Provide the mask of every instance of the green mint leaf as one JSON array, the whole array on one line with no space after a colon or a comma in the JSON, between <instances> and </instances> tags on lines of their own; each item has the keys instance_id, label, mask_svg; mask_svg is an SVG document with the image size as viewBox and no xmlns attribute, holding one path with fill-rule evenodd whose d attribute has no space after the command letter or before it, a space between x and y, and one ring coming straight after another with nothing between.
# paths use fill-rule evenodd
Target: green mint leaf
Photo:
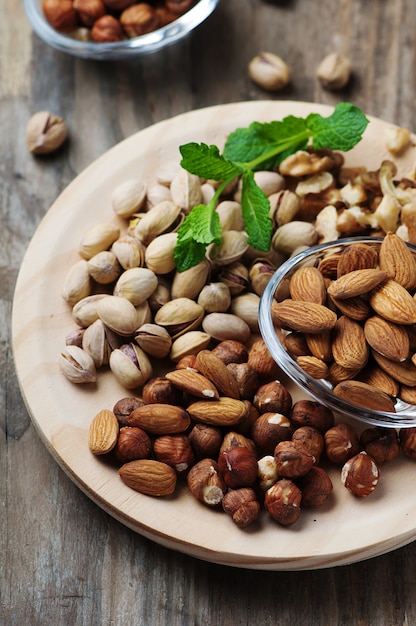
<instances>
[{"instance_id":1,"label":"green mint leaf","mask_svg":"<svg viewBox=\"0 0 416 626\"><path fill-rule=\"evenodd\" d=\"M231 161L241 163L248 163L268 154L272 151L275 153L278 146L285 144L290 140L291 151L307 147L309 134L304 119L289 116L280 121L276 121L268 123L253 122L248 128L238 129L229 135L224 148L224 157ZM271 169L279 164L282 159L282 154L275 154L270 159L261 163L262 169Z\"/></svg>"},{"instance_id":2,"label":"green mint leaf","mask_svg":"<svg viewBox=\"0 0 416 626\"><path fill-rule=\"evenodd\" d=\"M180 150L182 157L181 166L191 173L201 177L218 181L231 180L241 174L243 170L235 164L230 162L220 154L218 147L213 145L209 146L203 143L199 144L195 143L189 143L180 146Z\"/></svg>"},{"instance_id":3,"label":"green mint leaf","mask_svg":"<svg viewBox=\"0 0 416 626\"><path fill-rule=\"evenodd\" d=\"M190 268L199 264L204 259L206 252L206 246L191 239L180 241L179 238L174 251L174 259L178 271L182 272Z\"/></svg>"},{"instance_id":4,"label":"green mint leaf","mask_svg":"<svg viewBox=\"0 0 416 626\"><path fill-rule=\"evenodd\" d=\"M186 270L202 261L205 255L207 245L214 243L217 245L221 245L221 226L218 214L212 206L207 206L202 204L193 208L187 216L178 231L178 238L174 253L175 263L179 272Z\"/></svg>"},{"instance_id":5,"label":"green mint leaf","mask_svg":"<svg viewBox=\"0 0 416 626\"><path fill-rule=\"evenodd\" d=\"M340 103L335 108L333 113L329 117L325 118L317 114L310 114L307 118L307 125L310 130L313 137L312 144L315 149L329 148L333 150L349 151L360 141L369 121L359 108L349 103Z\"/></svg>"},{"instance_id":6,"label":"green mint leaf","mask_svg":"<svg viewBox=\"0 0 416 626\"><path fill-rule=\"evenodd\" d=\"M242 178L242 212L245 225L245 229L248 235L248 243L256 249L268 252L270 248L272 229L272 222L269 215L270 209L270 203L267 197L255 182L253 172L246 172Z\"/></svg>"}]
</instances>

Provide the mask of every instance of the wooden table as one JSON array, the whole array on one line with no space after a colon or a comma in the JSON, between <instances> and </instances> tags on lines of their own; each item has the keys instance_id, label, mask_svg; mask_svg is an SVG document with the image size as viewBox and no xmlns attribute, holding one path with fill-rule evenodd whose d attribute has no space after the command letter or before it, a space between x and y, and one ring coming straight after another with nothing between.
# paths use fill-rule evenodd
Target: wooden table
<instances>
[{"instance_id":1,"label":"wooden table","mask_svg":"<svg viewBox=\"0 0 416 626\"><path fill-rule=\"evenodd\" d=\"M10 319L15 281L26 247L45 212L62 190L91 162L122 139L155 122L189 110L220 103L273 98L332 103L349 99L370 114L416 131L415 71L416 57L416 3L412 0L275 0L222 0L216 12L187 39L166 50L137 61L102 63L71 58L46 46L32 32L21 3L0 0L2 11L0 46L1 243L0 247L1 331L0 354L2 371L0 457L0 623L9 626L36 625L123 625L211 626L246 624L305 626L311 624L395 625L416 623L416 547L414 543L383 556L355 564L323 570L285 573L242 570L206 563L164 548L134 533L101 510L74 485L48 453L32 425L22 399L14 371L10 334ZM25 126L31 114L45 108L64 117L70 128L70 142L56 155L40 159L31 157L25 146ZM247 63L257 52L273 51L287 60L293 75L291 86L272 96L254 85L247 77ZM314 74L323 55L336 50L350 56L354 71L349 87L338 93L323 91Z\"/></svg>"}]
</instances>

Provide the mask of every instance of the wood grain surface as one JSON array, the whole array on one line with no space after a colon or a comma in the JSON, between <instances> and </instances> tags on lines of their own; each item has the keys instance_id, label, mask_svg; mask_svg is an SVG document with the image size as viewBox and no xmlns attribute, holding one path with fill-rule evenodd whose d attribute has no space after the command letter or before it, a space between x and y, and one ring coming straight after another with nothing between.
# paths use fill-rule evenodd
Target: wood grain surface
<instances>
[{"instance_id":1,"label":"wood grain surface","mask_svg":"<svg viewBox=\"0 0 416 626\"><path fill-rule=\"evenodd\" d=\"M249 59L262 49L276 52L290 64L293 77L291 85L271 98L331 103L350 99L369 114L415 130L416 4L411 0L299 0L264 2L257 0L221 0L217 11L188 39L155 55L129 62L101 63L70 58L45 46L32 32L21 3L0 0L3 18L0 23L0 144L2 151L0 197L1 224L0 237L1 338L0 447L0 623L8 626L33 625L133 625L200 626L246 624L302 626L320 624L396 625L416 623L415 569L415 543L385 555L351 565L307 572L260 572L211 564L167 549L137 534L101 510L75 486L53 459L32 425L16 379L11 348L10 321L15 280L27 246L40 221L59 194L90 163L121 140L158 121L186 111L216 104L270 98L249 80L246 69ZM70 126L70 142L54 156L33 159L25 148L24 130L31 113L45 108L64 117ZM336 50L349 55L355 72L348 88L336 94L324 91L315 78L316 67L326 53Z\"/></svg>"}]
</instances>

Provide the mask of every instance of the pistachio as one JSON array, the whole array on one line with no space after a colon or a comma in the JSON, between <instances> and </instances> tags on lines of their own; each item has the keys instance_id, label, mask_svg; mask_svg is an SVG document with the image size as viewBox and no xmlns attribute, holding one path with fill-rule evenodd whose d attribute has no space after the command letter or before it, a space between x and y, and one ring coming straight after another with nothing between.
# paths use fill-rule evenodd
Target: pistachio
<instances>
[{"instance_id":1,"label":"pistachio","mask_svg":"<svg viewBox=\"0 0 416 626\"><path fill-rule=\"evenodd\" d=\"M267 197L282 190L285 185L285 181L282 175L275 171L265 171L261 170L254 173L254 179L257 185ZM240 179L236 193L234 195L234 200L241 203L242 181Z\"/></svg>"},{"instance_id":2,"label":"pistachio","mask_svg":"<svg viewBox=\"0 0 416 626\"><path fill-rule=\"evenodd\" d=\"M80 326L84 328L88 327L92 323L99 318L97 307L98 302L107 296L107 294L92 294L94 295L87 296L76 303L72 310L72 316L75 322Z\"/></svg>"},{"instance_id":3,"label":"pistachio","mask_svg":"<svg viewBox=\"0 0 416 626\"><path fill-rule=\"evenodd\" d=\"M168 187L162 184L156 184L149 188L147 194L147 208L150 209L163 202L168 201L172 202L172 197L170 191Z\"/></svg>"},{"instance_id":4,"label":"pistachio","mask_svg":"<svg viewBox=\"0 0 416 626\"><path fill-rule=\"evenodd\" d=\"M121 272L121 268L114 253L106 250L98 253L92 257L87 261L89 273L96 282L100 284L109 284L115 281L119 276Z\"/></svg>"},{"instance_id":5,"label":"pistachio","mask_svg":"<svg viewBox=\"0 0 416 626\"><path fill-rule=\"evenodd\" d=\"M257 333L259 332L258 316L260 297L256 294L250 292L234 297L231 304L231 313L237 316L247 324L252 332Z\"/></svg>"},{"instance_id":6,"label":"pistachio","mask_svg":"<svg viewBox=\"0 0 416 626\"><path fill-rule=\"evenodd\" d=\"M172 201L165 200L152 207L148 212L143 215L134 228L134 236L147 245L156 237L162 233L175 230L179 223L181 212L181 207Z\"/></svg>"},{"instance_id":7,"label":"pistachio","mask_svg":"<svg viewBox=\"0 0 416 626\"><path fill-rule=\"evenodd\" d=\"M208 347L211 340L210 335L204 332L196 330L192 330L183 334L173 341L170 353L170 359L175 362L179 362L184 357L188 355L195 355L200 351Z\"/></svg>"},{"instance_id":8,"label":"pistachio","mask_svg":"<svg viewBox=\"0 0 416 626\"><path fill-rule=\"evenodd\" d=\"M85 329L82 340L82 347L92 358L97 369L108 364L111 351L109 343L107 339L106 328L99 318L95 322Z\"/></svg>"},{"instance_id":9,"label":"pistachio","mask_svg":"<svg viewBox=\"0 0 416 626\"><path fill-rule=\"evenodd\" d=\"M97 253L108 249L118 238L120 234L120 230L116 225L108 223L99 223L90 228L84 235L79 247L79 253L82 258L88 260L92 258Z\"/></svg>"},{"instance_id":10,"label":"pistachio","mask_svg":"<svg viewBox=\"0 0 416 626\"><path fill-rule=\"evenodd\" d=\"M279 226L292 221L299 211L301 202L300 199L295 192L288 189L284 189L269 197L271 209L270 214L271 219Z\"/></svg>"},{"instance_id":11,"label":"pistachio","mask_svg":"<svg viewBox=\"0 0 416 626\"><path fill-rule=\"evenodd\" d=\"M124 336L128 336L133 335L138 326L137 321L137 312L133 304L125 298L113 295L108 295L98 301L96 305L99 317L105 325L118 334Z\"/></svg>"},{"instance_id":12,"label":"pistachio","mask_svg":"<svg viewBox=\"0 0 416 626\"><path fill-rule=\"evenodd\" d=\"M116 214L123 218L127 218L131 217L142 209L146 198L146 185L141 181L133 179L125 181L117 186L114 190L111 199L112 206Z\"/></svg>"},{"instance_id":13,"label":"pistachio","mask_svg":"<svg viewBox=\"0 0 416 626\"><path fill-rule=\"evenodd\" d=\"M135 306L137 317L137 328L152 321L152 312L148 301L147 300L139 305Z\"/></svg>"},{"instance_id":14,"label":"pistachio","mask_svg":"<svg viewBox=\"0 0 416 626\"><path fill-rule=\"evenodd\" d=\"M293 221L279 227L275 232L272 239L272 245L275 250L284 254L289 255L296 249L303 245L310 246L316 244L318 239L318 234L313 224L307 222L297 221Z\"/></svg>"},{"instance_id":15,"label":"pistachio","mask_svg":"<svg viewBox=\"0 0 416 626\"><path fill-rule=\"evenodd\" d=\"M255 293L259 296L261 296L266 285L275 271L276 269L267 259L265 260L260 259L253 263L249 271L249 277L252 288Z\"/></svg>"},{"instance_id":16,"label":"pistachio","mask_svg":"<svg viewBox=\"0 0 416 626\"><path fill-rule=\"evenodd\" d=\"M181 168L178 174L173 179L170 186L170 190L173 202L175 203L184 210L186 214L190 212L192 208L201 203L202 199L201 184L199 177L195 175L191 174L187 171Z\"/></svg>"},{"instance_id":17,"label":"pistachio","mask_svg":"<svg viewBox=\"0 0 416 626\"><path fill-rule=\"evenodd\" d=\"M200 324L203 318L204 313L204 309L198 304L190 298L180 297L170 301L159 309L156 314L154 319L155 323L161 325L169 332L170 336L174 339L187 332L196 329Z\"/></svg>"},{"instance_id":18,"label":"pistachio","mask_svg":"<svg viewBox=\"0 0 416 626\"><path fill-rule=\"evenodd\" d=\"M172 344L172 340L166 329L156 324L147 323L140 326L137 331L135 336L135 340L142 349L148 354L157 358L164 358L169 354Z\"/></svg>"},{"instance_id":19,"label":"pistachio","mask_svg":"<svg viewBox=\"0 0 416 626\"><path fill-rule=\"evenodd\" d=\"M170 232L158 236L149 243L146 249L145 260L147 268L158 274L165 274L169 273L175 269L174 250L177 240L177 232Z\"/></svg>"},{"instance_id":20,"label":"pistachio","mask_svg":"<svg viewBox=\"0 0 416 626\"><path fill-rule=\"evenodd\" d=\"M219 245L211 244L207 251L207 258L212 262L214 266L221 266L230 264L240 259L244 254L248 247L248 237L246 231L238 231L230 230L224 232L222 235L222 243Z\"/></svg>"},{"instance_id":21,"label":"pistachio","mask_svg":"<svg viewBox=\"0 0 416 626\"><path fill-rule=\"evenodd\" d=\"M221 282L206 284L202 289L197 300L198 304L204 308L205 312L209 313L216 312L226 312L230 306L231 302L231 296L229 287Z\"/></svg>"},{"instance_id":22,"label":"pistachio","mask_svg":"<svg viewBox=\"0 0 416 626\"><path fill-rule=\"evenodd\" d=\"M216 210L218 214L220 222L222 228L222 232L229 230L241 231L244 230L244 223L242 215L242 210L240 202L229 200L224 200L218 204Z\"/></svg>"},{"instance_id":23,"label":"pistachio","mask_svg":"<svg viewBox=\"0 0 416 626\"><path fill-rule=\"evenodd\" d=\"M158 285L155 290L151 295L148 300L149 305L153 313L157 312L161 307L169 302L171 298L170 295L170 285L159 278Z\"/></svg>"},{"instance_id":24,"label":"pistachio","mask_svg":"<svg viewBox=\"0 0 416 626\"><path fill-rule=\"evenodd\" d=\"M176 272L172 280L171 293L171 298L188 298L192 299L196 298L207 281L210 271L210 263L205 259L196 265L182 272Z\"/></svg>"},{"instance_id":25,"label":"pistachio","mask_svg":"<svg viewBox=\"0 0 416 626\"><path fill-rule=\"evenodd\" d=\"M349 81L351 73L351 64L349 60L346 56L336 53L330 53L322 60L317 69L317 76L323 87L329 90L335 90L343 88Z\"/></svg>"},{"instance_id":26,"label":"pistachio","mask_svg":"<svg viewBox=\"0 0 416 626\"><path fill-rule=\"evenodd\" d=\"M115 255L122 268L126 270L135 267L143 267L145 260L145 246L137 239L129 235L118 238L113 244L111 250Z\"/></svg>"},{"instance_id":27,"label":"pistachio","mask_svg":"<svg viewBox=\"0 0 416 626\"><path fill-rule=\"evenodd\" d=\"M72 265L66 276L62 292L62 296L66 302L72 306L84 298L90 295L91 291L91 277L89 273L88 264L87 260L80 260Z\"/></svg>"},{"instance_id":28,"label":"pistachio","mask_svg":"<svg viewBox=\"0 0 416 626\"><path fill-rule=\"evenodd\" d=\"M34 114L29 120L26 129L26 142L28 150L34 154L48 154L58 149L64 142L68 135L68 131L67 126L63 119L46 111L41 111Z\"/></svg>"},{"instance_id":29,"label":"pistachio","mask_svg":"<svg viewBox=\"0 0 416 626\"><path fill-rule=\"evenodd\" d=\"M133 343L123 344L119 349L117 349L111 352L109 362L110 368L115 377L121 385L127 389L134 389L143 385L146 381L150 379L153 373L151 364L145 352L138 346Z\"/></svg>"},{"instance_id":30,"label":"pistachio","mask_svg":"<svg viewBox=\"0 0 416 626\"><path fill-rule=\"evenodd\" d=\"M248 66L248 72L249 76L254 82L267 91L277 91L283 88L290 82L291 78L289 67L280 57L273 53L267 52L262 52L251 60Z\"/></svg>"},{"instance_id":31,"label":"pistachio","mask_svg":"<svg viewBox=\"0 0 416 626\"><path fill-rule=\"evenodd\" d=\"M96 381L96 368L92 357L83 349L75 345L67 345L62 353L61 353L59 362L61 370L67 379L74 383L91 383Z\"/></svg>"},{"instance_id":32,"label":"pistachio","mask_svg":"<svg viewBox=\"0 0 416 626\"><path fill-rule=\"evenodd\" d=\"M231 295L237 295L246 289L249 284L249 270L242 262L236 261L222 268L218 276L219 280L229 287Z\"/></svg>"},{"instance_id":33,"label":"pistachio","mask_svg":"<svg viewBox=\"0 0 416 626\"><path fill-rule=\"evenodd\" d=\"M236 315L228 313L211 313L206 315L202 321L202 328L210 336L218 341L223 341L229 339L233 339L243 343L247 341L250 335L250 328L246 322Z\"/></svg>"},{"instance_id":34,"label":"pistachio","mask_svg":"<svg viewBox=\"0 0 416 626\"><path fill-rule=\"evenodd\" d=\"M146 301L156 288L158 284L157 278L154 272L147 268L138 267L136 268L131 268L123 272L117 281L114 288L114 295L125 298L131 302L135 306L139 305Z\"/></svg>"}]
</instances>

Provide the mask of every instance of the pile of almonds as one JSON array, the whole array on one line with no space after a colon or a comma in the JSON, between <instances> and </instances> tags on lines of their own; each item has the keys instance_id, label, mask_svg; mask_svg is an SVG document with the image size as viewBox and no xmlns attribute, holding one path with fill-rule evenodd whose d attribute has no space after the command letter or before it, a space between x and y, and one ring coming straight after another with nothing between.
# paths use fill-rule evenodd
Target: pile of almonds
<instances>
[{"instance_id":1,"label":"pile of almonds","mask_svg":"<svg viewBox=\"0 0 416 626\"><path fill-rule=\"evenodd\" d=\"M333 485L327 470L330 464L339 466L342 483L354 496L363 497L373 492L379 481L379 464L394 460L402 449L404 454L412 458L416 457L416 429L405 429L399 434L392 429L368 428L359 435L349 423L335 423L333 412L314 400L299 400L294 403L286 387L273 377L277 371L261 339L249 351L239 342L230 340L219 343L212 351L204 350L180 360L175 369L145 383L141 397L131 396L118 400L112 410L104 409L95 416L90 426L89 446L94 455L105 455L119 465L119 475L124 483L140 493L152 496L166 496L174 494L178 481L185 481L195 498L209 507L222 507L238 527L245 528L257 520L261 509L265 508L273 519L284 527L298 521L302 508L319 507L331 496Z\"/></svg>"},{"instance_id":2,"label":"pile of almonds","mask_svg":"<svg viewBox=\"0 0 416 626\"><path fill-rule=\"evenodd\" d=\"M354 243L323 258L318 267L305 265L296 270L288 283L289 297L272 303L272 318L278 326L293 331L281 338L288 351L300 366L314 378L327 379L332 383L334 394L347 401L360 406L386 412L394 412L397 397L409 404L416 404L416 336L415 332L416 314L416 260L414 254L397 234L388 232L380 244Z\"/></svg>"},{"instance_id":3,"label":"pile of almonds","mask_svg":"<svg viewBox=\"0 0 416 626\"><path fill-rule=\"evenodd\" d=\"M172 22L189 10L195 4L196 0L166 0L142 2L135 0L43 0L42 5L43 13L52 27L77 39L101 43L108 43L121 41L143 35L158 29Z\"/></svg>"}]
</instances>

